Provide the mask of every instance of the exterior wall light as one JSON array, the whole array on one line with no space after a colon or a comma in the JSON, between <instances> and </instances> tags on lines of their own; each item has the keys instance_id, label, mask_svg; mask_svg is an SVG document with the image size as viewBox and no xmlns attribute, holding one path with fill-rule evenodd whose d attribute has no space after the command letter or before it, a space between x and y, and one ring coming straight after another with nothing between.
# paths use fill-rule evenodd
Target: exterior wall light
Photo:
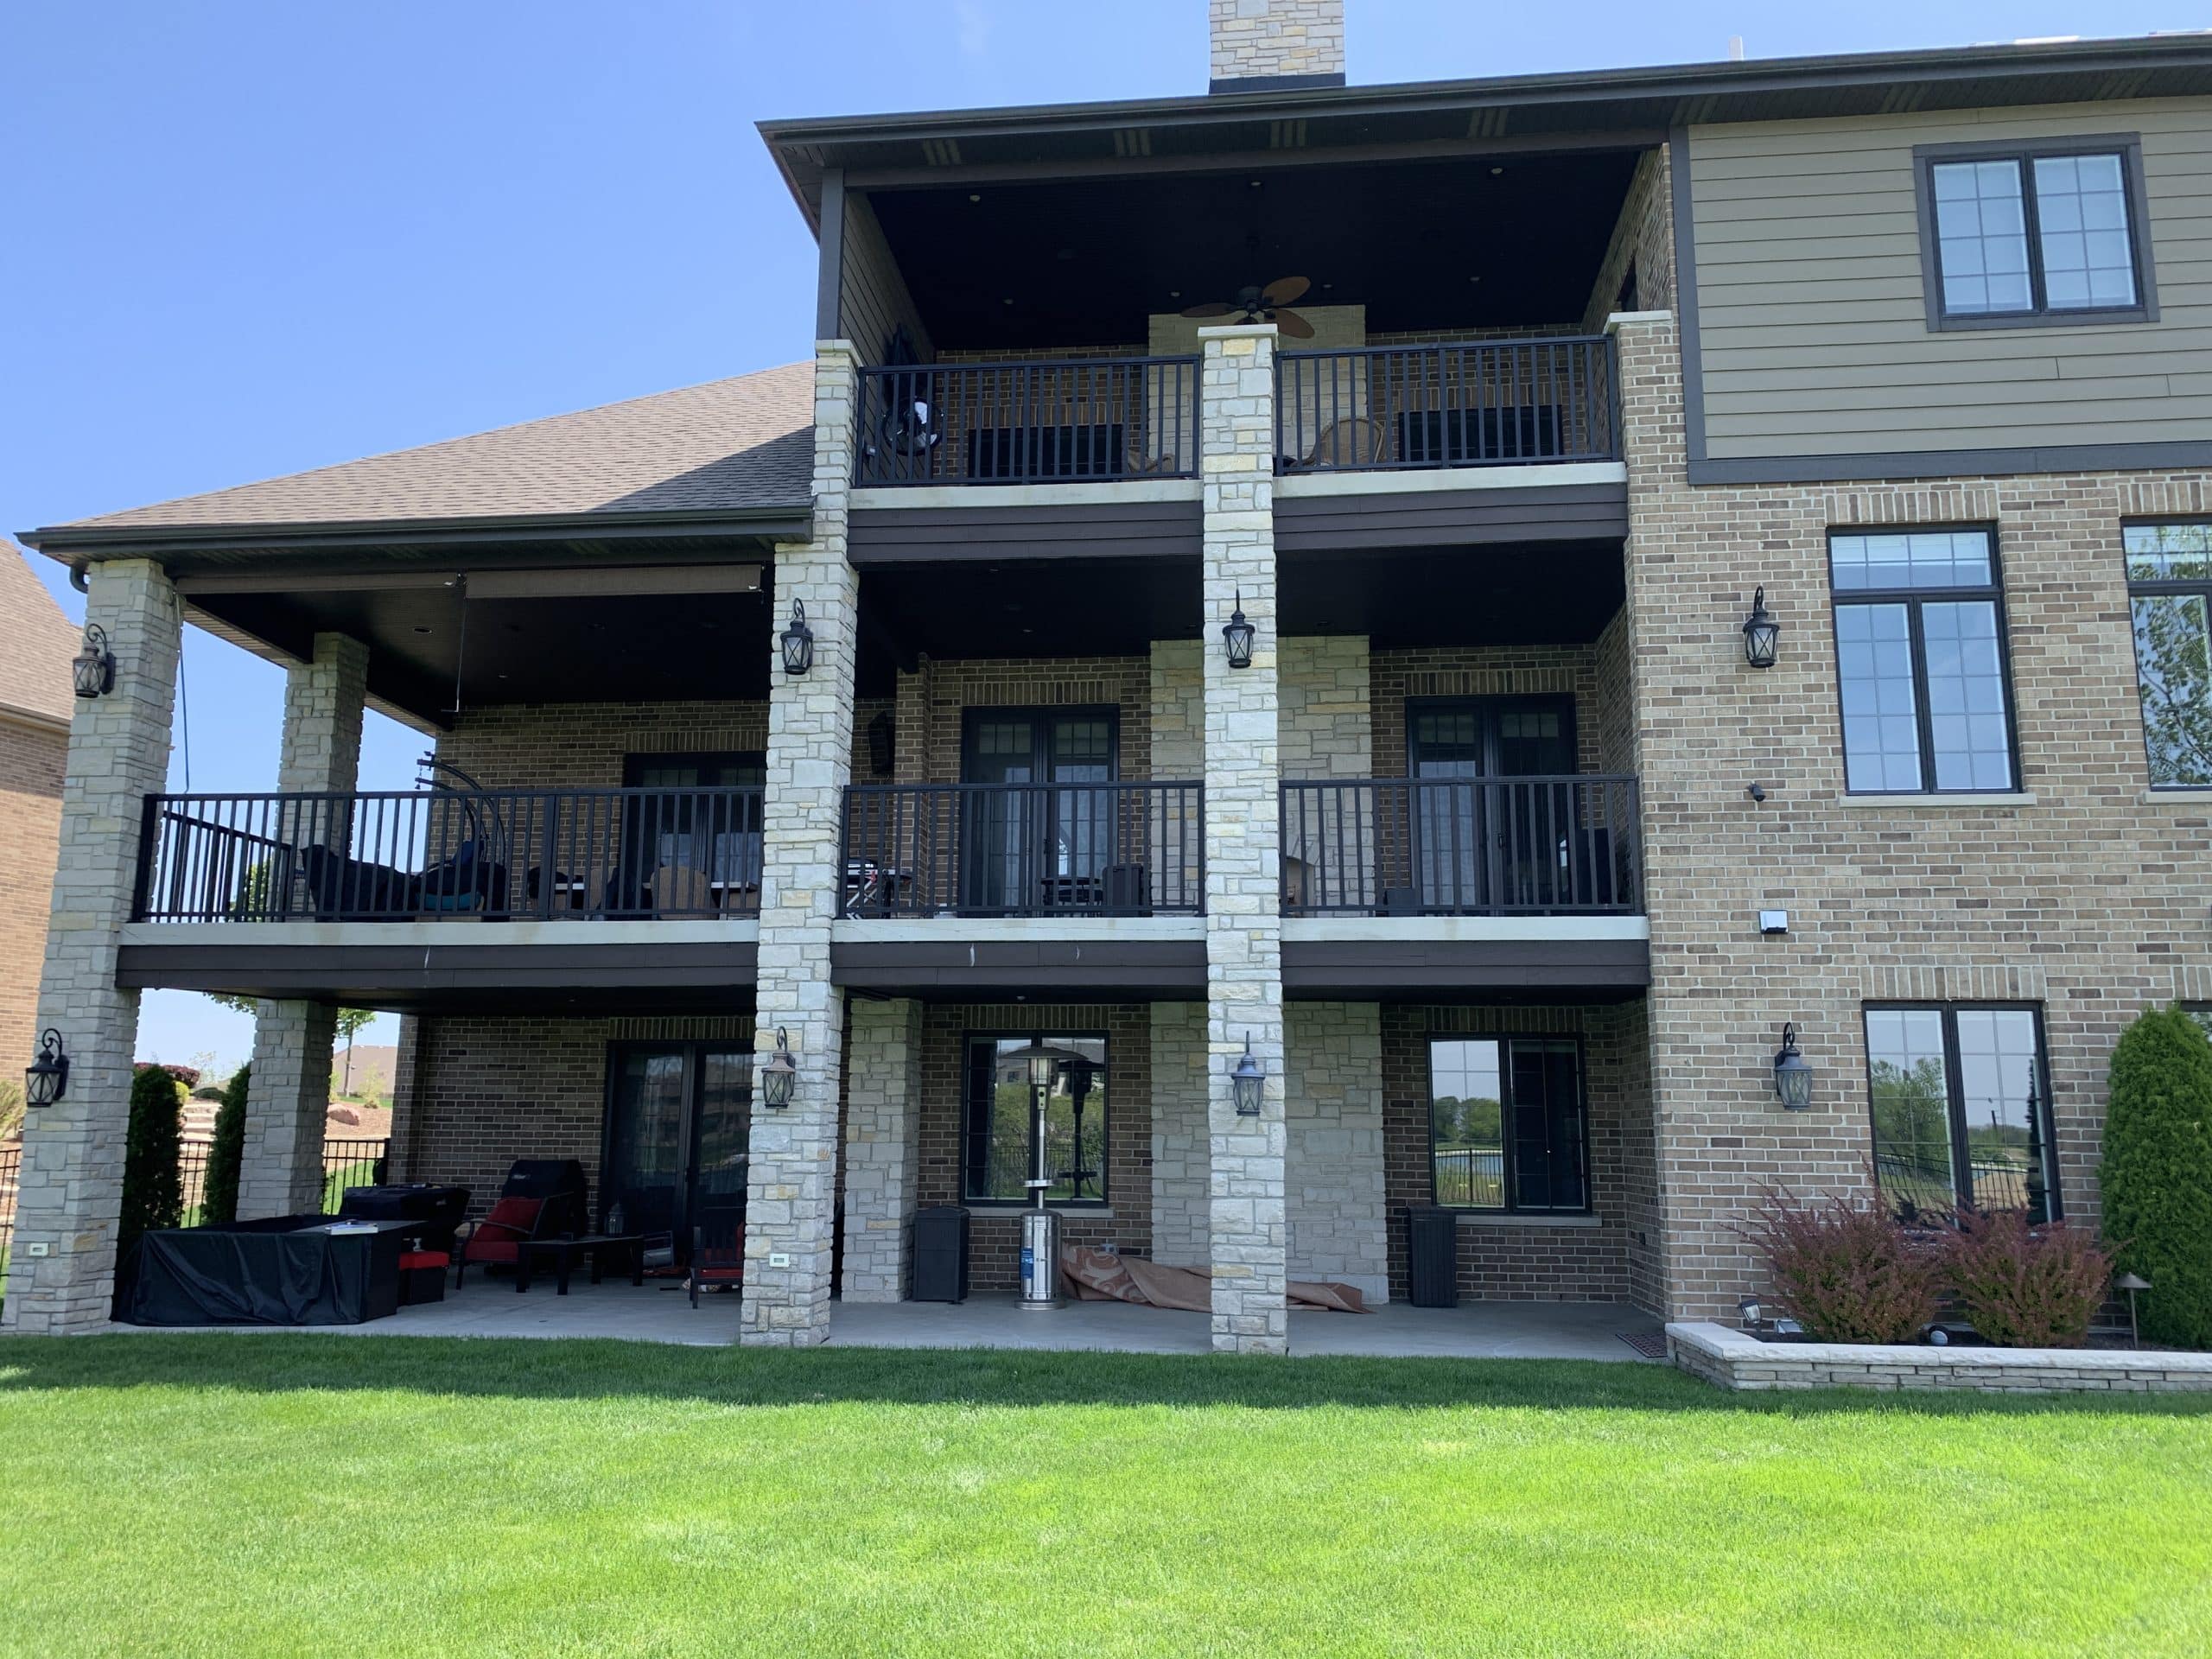
<instances>
[{"instance_id":1,"label":"exterior wall light","mask_svg":"<svg viewBox=\"0 0 2212 1659\"><path fill-rule=\"evenodd\" d=\"M1775 1089L1786 1110L1800 1111L1810 1109L1814 1070L1803 1058L1796 1044L1797 1029L1794 1023L1786 1023L1783 1029L1781 1050L1775 1055L1773 1066Z\"/></svg>"},{"instance_id":2,"label":"exterior wall light","mask_svg":"<svg viewBox=\"0 0 2212 1659\"><path fill-rule=\"evenodd\" d=\"M1241 1116L1261 1116L1265 1073L1250 1050L1248 1033L1243 1052L1231 1073L1236 1112Z\"/></svg>"},{"instance_id":3,"label":"exterior wall light","mask_svg":"<svg viewBox=\"0 0 2212 1659\"><path fill-rule=\"evenodd\" d=\"M95 623L88 623L84 629L82 649L73 659L72 667L74 694L79 699L93 699L113 690L116 678L116 666L104 628Z\"/></svg>"},{"instance_id":4,"label":"exterior wall light","mask_svg":"<svg viewBox=\"0 0 2212 1659\"><path fill-rule=\"evenodd\" d=\"M2131 1347L2139 1349L2140 1344L2137 1303L2138 1294L2152 1288L2149 1282L2132 1271L2122 1274L2113 1281L2113 1287L2126 1292L2130 1313Z\"/></svg>"},{"instance_id":5,"label":"exterior wall light","mask_svg":"<svg viewBox=\"0 0 2212 1659\"><path fill-rule=\"evenodd\" d=\"M777 1034L777 1046L772 1057L761 1068L762 1103L770 1109L782 1109L790 1106L797 1072L795 1060L789 1048L786 1031L779 1027Z\"/></svg>"},{"instance_id":6,"label":"exterior wall light","mask_svg":"<svg viewBox=\"0 0 2212 1659\"><path fill-rule=\"evenodd\" d=\"M49 1029L44 1032L40 1055L25 1071L25 1098L29 1107L44 1107L58 1102L64 1096L70 1063L58 1030Z\"/></svg>"},{"instance_id":7,"label":"exterior wall light","mask_svg":"<svg viewBox=\"0 0 2212 1659\"><path fill-rule=\"evenodd\" d=\"M1740 1299L1738 1306L1742 1327L1747 1330L1755 1330L1760 1325L1762 1316L1762 1302L1757 1295L1749 1295Z\"/></svg>"},{"instance_id":8,"label":"exterior wall light","mask_svg":"<svg viewBox=\"0 0 2212 1659\"><path fill-rule=\"evenodd\" d=\"M1227 660L1231 669L1243 669L1251 665L1256 629L1247 619L1241 608L1241 591L1238 591L1230 620L1222 628Z\"/></svg>"},{"instance_id":9,"label":"exterior wall light","mask_svg":"<svg viewBox=\"0 0 2212 1659\"><path fill-rule=\"evenodd\" d=\"M1753 668L1765 669L1773 666L1777 659L1779 623L1764 607L1763 584L1756 590L1752 610L1742 626L1745 661Z\"/></svg>"},{"instance_id":10,"label":"exterior wall light","mask_svg":"<svg viewBox=\"0 0 2212 1659\"><path fill-rule=\"evenodd\" d=\"M814 652L814 637L807 623L803 603L794 599L791 609L790 623L779 637L783 666L786 673L794 677L806 675L812 665Z\"/></svg>"}]
</instances>

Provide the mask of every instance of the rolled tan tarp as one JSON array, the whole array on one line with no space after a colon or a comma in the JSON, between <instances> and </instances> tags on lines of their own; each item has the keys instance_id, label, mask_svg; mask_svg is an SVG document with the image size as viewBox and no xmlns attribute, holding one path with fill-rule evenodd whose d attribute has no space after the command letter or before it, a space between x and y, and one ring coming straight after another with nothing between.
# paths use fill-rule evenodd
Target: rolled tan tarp
<instances>
[{"instance_id":1,"label":"rolled tan tarp","mask_svg":"<svg viewBox=\"0 0 2212 1659\"><path fill-rule=\"evenodd\" d=\"M1147 1260L1080 1246L1064 1246L1061 1254L1062 1274L1077 1300L1112 1300L1193 1312L1211 1312L1209 1268L1164 1266ZM1338 1281L1290 1281L1287 1287L1287 1300L1294 1305L1338 1312L1367 1313L1362 1294L1357 1288Z\"/></svg>"}]
</instances>

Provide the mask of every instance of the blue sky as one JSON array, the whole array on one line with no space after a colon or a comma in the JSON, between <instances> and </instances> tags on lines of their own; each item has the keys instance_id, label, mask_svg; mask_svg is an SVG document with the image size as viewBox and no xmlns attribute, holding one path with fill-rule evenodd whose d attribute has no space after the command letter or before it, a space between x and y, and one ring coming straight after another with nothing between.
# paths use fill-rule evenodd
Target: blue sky
<instances>
[{"instance_id":1,"label":"blue sky","mask_svg":"<svg viewBox=\"0 0 2212 1659\"><path fill-rule=\"evenodd\" d=\"M1201 92L1206 75L1205 0L1122 0L1109 8L1015 0L661 0L639 6L556 0L388 0L379 5L21 0L0 10L0 181L10 246L0 279L0 529L11 531L349 459L792 360L810 350L813 245L751 127L760 118ZM1592 3L1571 13L1447 0L1348 0L1349 74L1365 83L1719 59L1738 34L1752 58L2189 27L2202 21L2166 3L1759 5ZM186 645L194 788L273 787L282 677L276 669L195 631ZM244 1058L251 1023L185 993L148 997L140 1052L149 1058ZM363 786L406 787L419 737L372 716ZM73 617L82 612L57 566L34 559Z\"/></svg>"}]
</instances>

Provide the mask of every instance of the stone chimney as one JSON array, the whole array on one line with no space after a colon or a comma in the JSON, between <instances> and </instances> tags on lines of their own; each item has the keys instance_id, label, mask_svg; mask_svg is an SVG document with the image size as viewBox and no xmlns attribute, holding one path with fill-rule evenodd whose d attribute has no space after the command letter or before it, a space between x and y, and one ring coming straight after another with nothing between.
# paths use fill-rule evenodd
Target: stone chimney
<instances>
[{"instance_id":1,"label":"stone chimney","mask_svg":"<svg viewBox=\"0 0 2212 1659\"><path fill-rule=\"evenodd\" d=\"M1345 84L1343 0L1209 0L1211 34L1211 92L1342 86Z\"/></svg>"}]
</instances>

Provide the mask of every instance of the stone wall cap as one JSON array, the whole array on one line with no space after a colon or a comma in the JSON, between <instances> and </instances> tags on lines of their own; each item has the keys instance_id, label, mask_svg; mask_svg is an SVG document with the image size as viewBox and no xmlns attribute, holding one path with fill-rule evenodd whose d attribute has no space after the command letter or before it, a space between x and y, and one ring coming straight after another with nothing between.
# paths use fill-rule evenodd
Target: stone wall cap
<instances>
[{"instance_id":1,"label":"stone wall cap","mask_svg":"<svg viewBox=\"0 0 2212 1659\"><path fill-rule=\"evenodd\" d=\"M2065 1349L2013 1349L1955 1346L1939 1348L1922 1344L1773 1344L1714 1322L1669 1322L1664 1328L1669 1340L1732 1364L1789 1369L1840 1366L2029 1372L2068 1369L2120 1374L2142 1370L2212 1374L2212 1352L2154 1350Z\"/></svg>"}]
</instances>

